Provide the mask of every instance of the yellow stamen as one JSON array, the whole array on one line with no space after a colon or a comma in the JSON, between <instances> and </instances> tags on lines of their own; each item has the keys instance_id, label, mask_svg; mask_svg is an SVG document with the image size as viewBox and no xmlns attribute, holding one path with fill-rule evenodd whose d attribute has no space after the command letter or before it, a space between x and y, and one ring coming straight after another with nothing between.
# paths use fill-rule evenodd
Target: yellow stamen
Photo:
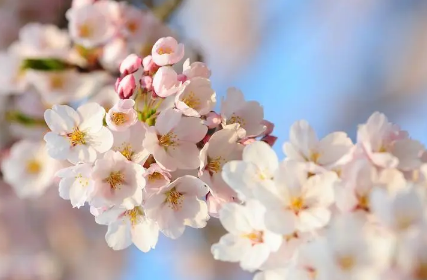
<instances>
[{"instance_id":1,"label":"yellow stamen","mask_svg":"<svg viewBox=\"0 0 427 280\"><path fill-rule=\"evenodd\" d=\"M91 25L89 23L85 23L81 25L80 25L78 29L78 31L79 37L83 38L87 38L91 37L93 33L93 29Z\"/></svg>"},{"instance_id":2,"label":"yellow stamen","mask_svg":"<svg viewBox=\"0 0 427 280\"><path fill-rule=\"evenodd\" d=\"M69 139L73 147L74 146L78 145L82 145L86 144L86 140L85 138L86 134L85 133L81 131L76 127L77 128L74 128L73 132L68 134L67 136Z\"/></svg>"},{"instance_id":3,"label":"yellow stamen","mask_svg":"<svg viewBox=\"0 0 427 280\"><path fill-rule=\"evenodd\" d=\"M131 210L127 210L124 214L126 216L130 219L132 226L134 226L139 223L140 220L145 214L142 208L140 207L136 207Z\"/></svg>"},{"instance_id":4,"label":"yellow stamen","mask_svg":"<svg viewBox=\"0 0 427 280\"><path fill-rule=\"evenodd\" d=\"M159 142L160 146L164 147L165 148L176 146L176 144L177 136L171 132L170 132L165 135L159 137Z\"/></svg>"},{"instance_id":5,"label":"yellow stamen","mask_svg":"<svg viewBox=\"0 0 427 280\"><path fill-rule=\"evenodd\" d=\"M50 77L50 88L54 90L58 90L63 88L65 84L65 81L63 76L61 75L57 75L55 74Z\"/></svg>"},{"instance_id":6,"label":"yellow stamen","mask_svg":"<svg viewBox=\"0 0 427 280\"><path fill-rule=\"evenodd\" d=\"M148 178L147 178L149 182L153 182L155 181L164 179L164 177L161 173L157 172L153 172L153 173L148 175Z\"/></svg>"},{"instance_id":7,"label":"yellow stamen","mask_svg":"<svg viewBox=\"0 0 427 280\"><path fill-rule=\"evenodd\" d=\"M193 109L197 109L196 108L201 105L199 104L201 103L199 97L198 99L194 93L195 92L191 92L183 98L182 101L183 102L189 107Z\"/></svg>"},{"instance_id":8,"label":"yellow stamen","mask_svg":"<svg viewBox=\"0 0 427 280\"><path fill-rule=\"evenodd\" d=\"M134 155L134 151L133 153L132 148L130 144L128 144L124 146L120 151L123 156L130 161L132 160L132 156Z\"/></svg>"},{"instance_id":9,"label":"yellow stamen","mask_svg":"<svg viewBox=\"0 0 427 280\"><path fill-rule=\"evenodd\" d=\"M367 195L362 195L364 196L359 196L358 199L359 203L358 204L358 208L366 211L369 211L369 196Z\"/></svg>"},{"instance_id":10,"label":"yellow stamen","mask_svg":"<svg viewBox=\"0 0 427 280\"><path fill-rule=\"evenodd\" d=\"M138 29L138 25L135 21L131 21L127 23L127 28L131 33L135 33Z\"/></svg>"},{"instance_id":11,"label":"yellow stamen","mask_svg":"<svg viewBox=\"0 0 427 280\"><path fill-rule=\"evenodd\" d=\"M169 205L169 207L176 211L181 209L182 206L183 194L178 192L174 186L171 190L165 193L166 194L166 198L165 202Z\"/></svg>"},{"instance_id":12,"label":"yellow stamen","mask_svg":"<svg viewBox=\"0 0 427 280\"><path fill-rule=\"evenodd\" d=\"M311 152L310 154L309 161L316 163L317 163L321 155L320 153L316 152Z\"/></svg>"},{"instance_id":13,"label":"yellow stamen","mask_svg":"<svg viewBox=\"0 0 427 280\"><path fill-rule=\"evenodd\" d=\"M124 174L120 171L112 171L109 176L102 181L110 184L110 188L115 190L121 186L125 181L124 178Z\"/></svg>"},{"instance_id":14,"label":"yellow stamen","mask_svg":"<svg viewBox=\"0 0 427 280\"><path fill-rule=\"evenodd\" d=\"M249 239L251 241L252 245L259 244L259 243L263 243L263 232L261 231L254 231L248 234L243 234L242 237L245 238Z\"/></svg>"},{"instance_id":15,"label":"yellow stamen","mask_svg":"<svg viewBox=\"0 0 427 280\"><path fill-rule=\"evenodd\" d=\"M212 173L219 173L222 169L222 162L224 161L221 156L214 158L213 159L209 158L208 159L208 163L206 167L206 169Z\"/></svg>"},{"instance_id":16,"label":"yellow stamen","mask_svg":"<svg viewBox=\"0 0 427 280\"><path fill-rule=\"evenodd\" d=\"M112 114L111 118L112 122L116 125L121 125L128 121L129 118L128 117L125 113L120 112L116 112Z\"/></svg>"},{"instance_id":17,"label":"yellow stamen","mask_svg":"<svg viewBox=\"0 0 427 280\"><path fill-rule=\"evenodd\" d=\"M344 257L339 257L337 261L339 266L341 269L346 271L350 270L354 267L355 263L355 261L354 257L350 256L342 256Z\"/></svg>"},{"instance_id":18,"label":"yellow stamen","mask_svg":"<svg viewBox=\"0 0 427 280\"><path fill-rule=\"evenodd\" d=\"M88 179L83 177L81 173L80 173L76 176L75 177L78 181L81 186L83 187L87 187L89 185L89 181Z\"/></svg>"},{"instance_id":19,"label":"yellow stamen","mask_svg":"<svg viewBox=\"0 0 427 280\"><path fill-rule=\"evenodd\" d=\"M291 203L290 207L296 214L305 208L304 201L301 197L295 197L291 199Z\"/></svg>"},{"instance_id":20,"label":"yellow stamen","mask_svg":"<svg viewBox=\"0 0 427 280\"><path fill-rule=\"evenodd\" d=\"M388 152L386 147L383 145L382 144L378 151L378 153L387 153Z\"/></svg>"},{"instance_id":21,"label":"yellow stamen","mask_svg":"<svg viewBox=\"0 0 427 280\"><path fill-rule=\"evenodd\" d=\"M241 125L239 126L245 126L246 122L245 121L241 116L238 116L234 114L230 117L229 123L228 121L228 124L232 124L237 123Z\"/></svg>"},{"instance_id":22,"label":"yellow stamen","mask_svg":"<svg viewBox=\"0 0 427 280\"><path fill-rule=\"evenodd\" d=\"M293 239L298 239L299 237L298 233L297 232L293 232L293 233L286 235L283 236L283 239L288 242L289 241Z\"/></svg>"},{"instance_id":23,"label":"yellow stamen","mask_svg":"<svg viewBox=\"0 0 427 280\"><path fill-rule=\"evenodd\" d=\"M173 52L172 48L168 47L160 47L159 49L158 47L157 53L161 55L165 54L169 54L173 53Z\"/></svg>"},{"instance_id":24,"label":"yellow stamen","mask_svg":"<svg viewBox=\"0 0 427 280\"><path fill-rule=\"evenodd\" d=\"M42 166L40 162L34 159L27 161L26 166L26 171L30 174L38 174L41 170Z\"/></svg>"}]
</instances>

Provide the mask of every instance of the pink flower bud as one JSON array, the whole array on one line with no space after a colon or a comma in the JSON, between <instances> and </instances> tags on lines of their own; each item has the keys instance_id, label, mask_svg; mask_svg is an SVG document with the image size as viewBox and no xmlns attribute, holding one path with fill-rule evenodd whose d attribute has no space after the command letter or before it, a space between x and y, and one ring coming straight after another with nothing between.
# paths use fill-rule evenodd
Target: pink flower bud
<instances>
[{"instance_id":1,"label":"pink flower bud","mask_svg":"<svg viewBox=\"0 0 427 280\"><path fill-rule=\"evenodd\" d=\"M159 68L159 69L155 75L153 81L153 87L157 95L161 97L167 97L174 94L178 91L180 83L178 80L178 76L174 69L173 68L168 66L167 66Z\"/></svg>"},{"instance_id":2,"label":"pink flower bud","mask_svg":"<svg viewBox=\"0 0 427 280\"><path fill-rule=\"evenodd\" d=\"M183 74L179 74L177 79L179 79L177 80L183 83L187 80L187 76Z\"/></svg>"},{"instance_id":3,"label":"pink flower bud","mask_svg":"<svg viewBox=\"0 0 427 280\"><path fill-rule=\"evenodd\" d=\"M278 138L275 136L271 135L267 135L265 136L260 140L265 142L272 147L275 143Z\"/></svg>"},{"instance_id":4,"label":"pink flower bud","mask_svg":"<svg viewBox=\"0 0 427 280\"><path fill-rule=\"evenodd\" d=\"M148 90L149 91L151 91L153 87L153 80L151 76L143 76L140 81L141 87L142 87Z\"/></svg>"},{"instance_id":5,"label":"pink flower bud","mask_svg":"<svg viewBox=\"0 0 427 280\"><path fill-rule=\"evenodd\" d=\"M265 131L264 130L263 135L269 135L273 132L274 128L274 124L266 120L264 120L261 122L265 127L266 128Z\"/></svg>"},{"instance_id":6,"label":"pink flower bud","mask_svg":"<svg viewBox=\"0 0 427 280\"><path fill-rule=\"evenodd\" d=\"M135 79L133 75L128 75L122 78L118 78L116 82L116 91L121 99L126 99L130 98L133 94L135 89L136 89L136 84Z\"/></svg>"},{"instance_id":7,"label":"pink flower bud","mask_svg":"<svg viewBox=\"0 0 427 280\"><path fill-rule=\"evenodd\" d=\"M117 131L121 131L125 130L136 123L137 119L137 113L134 109L135 101L131 99L126 99L122 100L119 100L118 103L113 106L108 112L106 116L106 122L108 126L111 130Z\"/></svg>"},{"instance_id":8,"label":"pink flower bud","mask_svg":"<svg viewBox=\"0 0 427 280\"><path fill-rule=\"evenodd\" d=\"M120 66L120 72L123 76L124 75L130 74L135 72L141 67L142 63L142 59L138 56L135 54L130 54L124 59Z\"/></svg>"},{"instance_id":9,"label":"pink flower bud","mask_svg":"<svg viewBox=\"0 0 427 280\"><path fill-rule=\"evenodd\" d=\"M142 62L144 70L145 71L151 73L155 73L159 68L159 66L155 64L153 60L151 55L145 56Z\"/></svg>"},{"instance_id":10,"label":"pink flower bud","mask_svg":"<svg viewBox=\"0 0 427 280\"><path fill-rule=\"evenodd\" d=\"M184 54L184 48L183 44L179 44L173 37L165 37L159 39L154 45L152 51L152 58L155 63L160 66L172 65L178 62L183 58Z\"/></svg>"},{"instance_id":11,"label":"pink flower bud","mask_svg":"<svg viewBox=\"0 0 427 280\"><path fill-rule=\"evenodd\" d=\"M205 125L207 125L209 129L212 129L218 127L221 123L221 116L218 114L214 112L209 112L211 113L208 113L205 121Z\"/></svg>"}]
</instances>

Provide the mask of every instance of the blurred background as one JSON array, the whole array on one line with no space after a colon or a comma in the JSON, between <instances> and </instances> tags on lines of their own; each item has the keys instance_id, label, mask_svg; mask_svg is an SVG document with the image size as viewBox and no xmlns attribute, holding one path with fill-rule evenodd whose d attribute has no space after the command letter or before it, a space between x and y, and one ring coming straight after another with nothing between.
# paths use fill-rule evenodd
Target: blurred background
<instances>
[{"instance_id":1,"label":"blurred background","mask_svg":"<svg viewBox=\"0 0 427 280\"><path fill-rule=\"evenodd\" d=\"M290 125L298 119L307 119L321 136L336 130L344 130L354 138L358 123L363 123L375 111L380 111L409 131L411 136L427 143L427 0L328 0L320 1L298 0L183 0L175 7L167 24L182 40L189 43L193 49L211 68L213 85L220 99L225 93L228 86L236 86L244 92L247 99L259 101L264 107L266 119L275 123L275 133L279 138L275 148L282 157L281 145L287 138ZM223 233L218 221L211 220L209 226L202 230L187 229L183 237L175 241L162 238L154 251L144 254L133 247L122 252L115 252L108 248L104 240L106 228L95 224L88 210L71 209L68 201L59 200L56 189L50 189L46 195L34 200L20 201L6 184L1 184L0 189L0 279L157 279L216 280L239 279L252 279L251 275L243 273L237 265L213 261L209 248ZM4 49L17 38L20 27L29 22L53 23L65 28L64 14L71 4L69 0L0 0L0 47ZM133 4L148 7L159 5L161 1L137 1ZM3 127L9 124L2 119ZM7 103L2 99L2 108Z\"/></svg>"}]
</instances>

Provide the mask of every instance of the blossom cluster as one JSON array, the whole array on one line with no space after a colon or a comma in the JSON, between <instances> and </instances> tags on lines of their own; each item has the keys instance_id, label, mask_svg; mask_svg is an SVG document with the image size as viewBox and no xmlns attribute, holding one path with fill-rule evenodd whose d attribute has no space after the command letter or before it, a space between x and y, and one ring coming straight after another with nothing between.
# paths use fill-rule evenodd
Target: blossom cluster
<instances>
[{"instance_id":1,"label":"blossom cluster","mask_svg":"<svg viewBox=\"0 0 427 280\"><path fill-rule=\"evenodd\" d=\"M228 232L211 249L214 259L239 263L242 269L256 273L254 280L313 279L427 279L427 240L425 234L427 222L426 216L427 154L424 146L419 142L408 137L408 133L391 123L382 113L374 113L366 122L358 127L356 144L344 132L336 132L319 139L311 126L305 121L298 121L292 125L288 142L282 146L286 157L280 162L275 152L263 142L256 142L244 147L242 159L228 162L223 167L222 178L238 195L239 203L226 203L219 212L219 219Z\"/></svg>"},{"instance_id":2,"label":"blossom cluster","mask_svg":"<svg viewBox=\"0 0 427 280\"><path fill-rule=\"evenodd\" d=\"M217 216L223 204L237 200L237 193L228 186L221 175L222 168L227 162L242 159L243 147L259 140L273 144L275 137L271 135L274 126L264 119L263 109L256 101L246 101L240 91L234 88L228 90L227 95L222 101L220 112L215 113L216 95L209 79L211 72L204 63L186 61L180 74L176 72L177 64L184 58L184 46L171 37L163 37L154 44L151 55L142 58L134 54L128 56L119 66L121 75L116 81L116 90L120 100L107 111L97 103L88 102L75 109L66 105L55 105L43 114L50 131L44 137L48 154L55 160L66 160L73 165L58 171L60 196L70 201L73 207L80 207L88 202L97 223L108 225L106 240L109 246L115 250L120 250L134 244L145 253L156 246L159 232L174 240L182 235L186 226L203 229L211 216Z\"/></svg>"}]
</instances>

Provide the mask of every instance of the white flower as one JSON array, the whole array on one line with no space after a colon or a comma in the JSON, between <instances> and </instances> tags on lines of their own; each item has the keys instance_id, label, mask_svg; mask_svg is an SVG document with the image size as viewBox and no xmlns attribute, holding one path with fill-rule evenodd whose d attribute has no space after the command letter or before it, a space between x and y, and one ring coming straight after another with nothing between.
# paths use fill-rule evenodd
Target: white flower
<instances>
[{"instance_id":1,"label":"white flower","mask_svg":"<svg viewBox=\"0 0 427 280\"><path fill-rule=\"evenodd\" d=\"M110 129L116 131L121 131L126 130L137 122L137 113L134 108L135 101L131 99L124 99L118 101L118 103L113 106L108 112L106 118L106 122Z\"/></svg>"},{"instance_id":2,"label":"white flower","mask_svg":"<svg viewBox=\"0 0 427 280\"><path fill-rule=\"evenodd\" d=\"M155 92L158 96L162 97L166 97L170 96L174 94L179 90L181 86L181 82L178 81L178 75L172 67L168 66L164 66L159 68L154 76L152 84Z\"/></svg>"},{"instance_id":3,"label":"white flower","mask_svg":"<svg viewBox=\"0 0 427 280\"><path fill-rule=\"evenodd\" d=\"M323 227L329 222L331 216L331 212L329 208L334 202L334 196L333 185L337 177L335 173L329 172L308 177L308 172L306 166L302 163L291 161L286 161L281 163L274 177L275 189L259 188L255 190L256 197L266 206L267 210L265 218L265 222L268 229L280 234L288 234L294 231L294 228L302 232L309 231Z\"/></svg>"},{"instance_id":4,"label":"white flower","mask_svg":"<svg viewBox=\"0 0 427 280\"><path fill-rule=\"evenodd\" d=\"M16 49L16 45L12 45L7 52L0 52L0 85L1 83L0 92L2 94L20 94L24 92L28 85L28 82L26 76L26 72L21 70L22 62L22 58L18 55L14 49Z\"/></svg>"},{"instance_id":5,"label":"white flower","mask_svg":"<svg viewBox=\"0 0 427 280\"><path fill-rule=\"evenodd\" d=\"M190 64L189 58L184 62L183 67L183 73L189 80L194 78L196 77L200 77L204 78L209 79L211 75L211 71L210 70L205 63L201 62L194 62Z\"/></svg>"},{"instance_id":6,"label":"white flower","mask_svg":"<svg viewBox=\"0 0 427 280\"><path fill-rule=\"evenodd\" d=\"M179 43L172 37L165 37L159 39L154 45L152 49L152 58L155 63L160 66L170 65L174 64L178 62L183 58L184 54L184 45Z\"/></svg>"},{"instance_id":7,"label":"white flower","mask_svg":"<svg viewBox=\"0 0 427 280\"><path fill-rule=\"evenodd\" d=\"M207 132L207 128L199 118L187 117L183 117L181 113L173 109L168 109L161 112L157 118L155 126L148 128L143 142L144 148L148 150L153 156L157 163L164 169L171 171L178 169L195 169L199 167L199 150L196 144L203 139Z\"/></svg>"},{"instance_id":8,"label":"white flower","mask_svg":"<svg viewBox=\"0 0 427 280\"><path fill-rule=\"evenodd\" d=\"M288 159L308 163L313 173L317 173L324 168L330 170L338 164L340 160L350 152L353 145L351 139L343 132L333 132L319 141L313 129L304 119L293 124L290 130L290 137L289 141L283 145L283 149Z\"/></svg>"},{"instance_id":9,"label":"white flower","mask_svg":"<svg viewBox=\"0 0 427 280\"><path fill-rule=\"evenodd\" d=\"M205 78L197 77L192 79L185 82L182 88L178 93L176 97L175 102L177 109L181 111L184 115L188 116L199 117L207 114L215 107L216 101L216 92L212 89L210 81Z\"/></svg>"},{"instance_id":10,"label":"white flower","mask_svg":"<svg viewBox=\"0 0 427 280\"><path fill-rule=\"evenodd\" d=\"M114 141L113 145L111 149L115 151L119 151L125 157L129 160L139 164L143 164L149 156L149 152L143 148L143 142L145 135L146 129L142 122L137 122L126 130L122 131L112 131L114 137Z\"/></svg>"},{"instance_id":11,"label":"white flower","mask_svg":"<svg viewBox=\"0 0 427 280\"><path fill-rule=\"evenodd\" d=\"M150 165L150 166L145 174L145 177L147 182L145 190L148 195L154 194L159 192L161 189L169 184L171 179L171 174L167 171L161 168L158 164L154 163Z\"/></svg>"},{"instance_id":12,"label":"white flower","mask_svg":"<svg viewBox=\"0 0 427 280\"><path fill-rule=\"evenodd\" d=\"M360 145L363 151L374 164L380 167L389 168L394 168L396 167L403 170L410 170L418 168L421 164L421 155L424 150L424 146L419 142L415 140L409 139L407 133L395 125L389 122L385 115L375 112L368 120L366 124L359 126L357 138Z\"/></svg>"},{"instance_id":13,"label":"white flower","mask_svg":"<svg viewBox=\"0 0 427 280\"><path fill-rule=\"evenodd\" d=\"M246 130L246 136L257 136L261 134L265 129L265 128L262 122L264 118L264 114L263 109L258 102L254 101L245 101L243 93L239 90L235 88L228 89L226 98L222 100L221 109L221 114L223 126L231 124L238 123L242 128Z\"/></svg>"},{"instance_id":14,"label":"white flower","mask_svg":"<svg viewBox=\"0 0 427 280\"><path fill-rule=\"evenodd\" d=\"M44 142L35 142L23 140L14 144L11 149L9 156L3 160L1 167L5 182L11 185L13 189L20 198L37 197L43 194L49 186L53 183L53 179L56 169L57 162L48 156Z\"/></svg>"},{"instance_id":15,"label":"white flower","mask_svg":"<svg viewBox=\"0 0 427 280\"><path fill-rule=\"evenodd\" d=\"M370 196L371 206L373 212L381 223L382 224L394 232L399 233L408 231L421 226L425 223L425 213L424 200L420 191L413 186L409 185L407 187L395 193L390 194L384 189L377 188L372 191Z\"/></svg>"},{"instance_id":16,"label":"white flower","mask_svg":"<svg viewBox=\"0 0 427 280\"><path fill-rule=\"evenodd\" d=\"M88 164L76 164L78 165L69 167L59 170L56 174L56 176L61 178L59 185L59 194L61 198L65 199L70 201L73 207L79 208L85 204L85 202L90 201L91 198L94 191L94 182L91 177L92 165Z\"/></svg>"},{"instance_id":17,"label":"white flower","mask_svg":"<svg viewBox=\"0 0 427 280\"><path fill-rule=\"evenodd\" d=\"M145 182L144 175L145 171L143 167L126 159L120 152L108 151L102 159L98 159L95 163L92 174L92 178L95 183L95 192L93 198L90 203L93 206L97 207L115 205L121 205L129 210L142 203L142 191L145 186Z\"/></svg>"},{"instance_id":18,"label":"white flower","mask_svg":"<svg viewBox=\"0 0 427 280\"><path fill-rule=\"evenodd\" d=\"M43 139L46 141L49 155L56 159L63 160L68 159L71 163L84 162L94 162L98 156L98 153L103 153L109 150L113 143L113 137L111 132L103 126L103 119L106 111L96 103L88 103L79 107L77 111L70 107L65 105L54 105L53 108L45 111L44 116L46 122L52 132L48 132Z\"/></svg>"},{"instance_id":19,"label":"white flower","mask_svg":"<svg viewBox=\"0 0 427 280\"><path fill-rule=\"evenodd\" d=\"M105 238L109 247L110 247L114 250L122 250L128 247L133 243L139 249L144 252L147 252L154 248L157 243L159 230L158 226L154 221L147 218L142 207L140 206L136 206L131 209L122 208L115 206L103 212L95 218L97 223L101 224L108 225L108 229Z\"/></svg>"},{"instance_id":20,"label":"white flower","mask_svg":"<svg viewBox=\"0 0 427 280\"><path fill-rule=\"evenodd\" d=\"M147 216L157 222L161 231L167 236L173 239L180 237L185 230L185 226L189 226L195 228L204 228L209 218L206 202L202 200L206 195L208 191L203 182L197 178L192 176L184 176L177 179L161 189L157 194L151 196L145 203L145 208Z\"/></svg>"},{"instance_id":21,"label":"white flower","mask_svg":"<svg viewBox=\"0 0 427 280\"><path fill-rule=\"evenodd\" d=\"M69 30L71 37L74 41L74 42L87 48L96 47L107 42L114 35L116 27L115 27L112 14L106 6L107 5L112 7L107 7L113 9L118 6L118 3L111 1L100 1L99 3L95 3L92 5L88 5L72 8L67 11L66 16L69 22Z\"/></svg>"},{"instance_id":22,"label":"white flower","mask_svg":"<svg viewBox=\"0 0 427 280\"><path fill-rule=\"evenodd\" d=\"M245 206L234 203L225 204L220 211L220 221L224 227L229 233L221 237L220 241L212 246L211 251L215 259L230 262L239 262L242 269L252 272L260 268L263 263L268 259L270 253L278 250L282 241L282 236L270 232L265 228L264 221L264 217L265 209L260 203L254 200L246 201Z\"/></svg>"},{"instance_id":23,"label":"white flower","mask_svg":"<svg viewBox=\"0 0 427 280\"><path fill-rule=\"evenodd\" d=\"M238 193L240 199L245 200L245 199L254 198L254 190L257 188L273 188L273 176L277 169L279 164L279 161L277 156L273 149L267 144L261 141L257 141L249 145L245 146L241 161L231 161L225 164L223 168L222 177L227 184Z\"/></svg>"},{"instance_id":24,"label":"white flower","mask_svg":"<svg viewBox=\"0 0 427 280\"><path fill-rule=\"evenodd\" d=\"M229 187L222 177L222 171L224 164L232 160L239 160L242 156L243 145L237 143L239 138L237 129L237 125L231 125L221 130L216 132L215 132L202 149L199 156L200 160L200 165L199 178L205 182L209 187L214 196L223 196L231 198L236 196L235 191ZM239 177L245 176L242 173Z\"/></svg>"}]
</instances>

